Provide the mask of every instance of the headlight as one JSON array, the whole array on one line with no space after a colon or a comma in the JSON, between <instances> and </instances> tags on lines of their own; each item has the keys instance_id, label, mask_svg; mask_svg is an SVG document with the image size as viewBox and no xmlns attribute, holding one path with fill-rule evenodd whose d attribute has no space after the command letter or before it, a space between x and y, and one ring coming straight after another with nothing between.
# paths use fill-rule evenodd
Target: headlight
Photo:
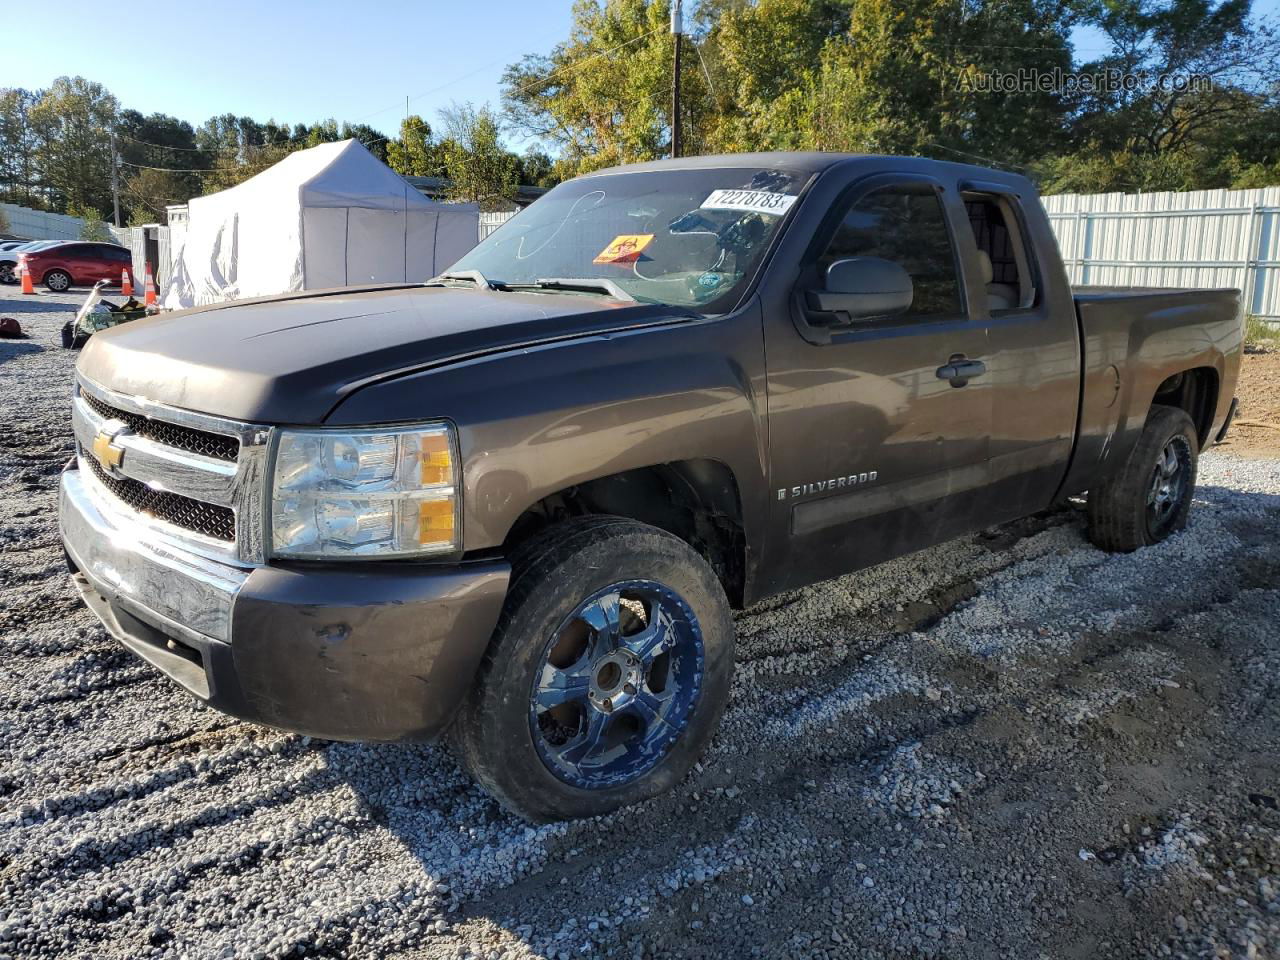
<instances>
[{"instance_id":1,"label":"headlight","mask_svg":"<svg viewBox=\"0 0 1280 960\"><path fill-rule=\"evenodd\" d=\"M414 428L349 431L323 430L282 430L279 435L274 472L271 517L273 556L296 558L378 558L420 556L448 553L458 549L458 499L456 489L456 453L451 429L443 423Z\"/></svg>"}]
</instances>

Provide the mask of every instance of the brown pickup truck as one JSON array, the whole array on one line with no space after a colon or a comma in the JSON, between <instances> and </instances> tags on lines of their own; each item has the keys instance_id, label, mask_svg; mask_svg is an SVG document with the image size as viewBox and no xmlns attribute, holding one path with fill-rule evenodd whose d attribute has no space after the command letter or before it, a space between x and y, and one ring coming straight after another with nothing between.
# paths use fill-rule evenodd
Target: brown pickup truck
<instances>
[{"instance_id":1,"label":"brown pickup truck","mask_svg":"<svg viewBox=\"0 0 1280 960\"><path fill-rule=\"evenodd\" d=\"M1089 535L1102 549L1132 551L1176 533L1188 520L1199 452L1228 429L1242 345L1241 301L1236 290L1071 290L1034 187L1018 175L921 159L793 153L693 158L606 170L559 185L429 284L327 291L224 304L147 319L93 336L79 361L72 413L78 453L62 477L61 529L82 596L118 640L203 700L236 716L329 739L424 740L449 730L461 762L507 807L534 821L596 814L654 795L680 780L709 742L728 697L735 653L731 609L1037 511L1087 490Z\"/></svg>"}]
</instances>

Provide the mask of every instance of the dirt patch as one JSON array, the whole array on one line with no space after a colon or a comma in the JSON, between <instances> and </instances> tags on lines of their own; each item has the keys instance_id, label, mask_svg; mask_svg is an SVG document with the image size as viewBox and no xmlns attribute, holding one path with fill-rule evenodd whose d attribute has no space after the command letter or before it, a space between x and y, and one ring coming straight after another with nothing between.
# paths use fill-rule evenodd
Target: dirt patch
<instances>
[{"instance_id":1,"label":"dirt patch","mask_svg":"<svg viewBox=\"0 0 1280 960\"><path fill-rule=\"evenodd\" d=\"M1263 352L1244 354L1236 395L1239 403L1236 419L1221 449L1241 457L1270 459L1280 457L1280 343Z\"/></svg>"}]
</instances>

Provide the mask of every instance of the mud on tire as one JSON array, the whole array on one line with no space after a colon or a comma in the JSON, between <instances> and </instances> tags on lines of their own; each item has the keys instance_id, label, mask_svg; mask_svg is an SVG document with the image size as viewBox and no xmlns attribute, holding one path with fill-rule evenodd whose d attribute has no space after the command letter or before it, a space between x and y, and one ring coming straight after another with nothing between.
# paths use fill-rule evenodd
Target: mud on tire
<instances>
[{"instance_id":1,"label":"mud on tire","mask_svg":"<svg viewBox=\"0 0 1280 960\"><path fill-rule=\"evenodd\" d=\"M1089 539L1103 550L1126 552L1157 543L1185 527L1194 491L1199 449L1197 434L1192 420L1183 409L1155 404L1136 444L1121 468L1090 490L1087 505Z\"/></svg>"}]
</instances>

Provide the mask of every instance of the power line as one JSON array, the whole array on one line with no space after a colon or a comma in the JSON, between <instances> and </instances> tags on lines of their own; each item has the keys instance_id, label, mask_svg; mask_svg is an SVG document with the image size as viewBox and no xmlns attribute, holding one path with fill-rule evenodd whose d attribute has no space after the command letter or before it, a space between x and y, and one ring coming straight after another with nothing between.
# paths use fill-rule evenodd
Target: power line
<instances>
[{"instance_id":1,"label":"power line","mask_svg":"<svg viewBox=\"0 0 1280 960\"><path fill-rule=\"evenodd\" d=\"M204 148L198 147L188 148L155 143L138 139L126 134L117 131L117 136L141 145L153 147L160 149L188 152L211 152Z\"/></svg>"},{"instance_id":2,"label":"power line","mask_svg":"<svg viewBox=\"0 0 1280 960\"><path fill-rule=\"evenodd\" d=\"M544 76L534 78L529 81L514 88L511 95L517 95L537 85L544 85L557 75L566 72L580 69L588 63L600 57L605 56L643 40L660 32L663 28L655 29L607 49L591 55L578 62L565 65ZM393 138L385 136L364 145L369 146L384 141L389 141Z\"/></svg>"},{"instance_id":3,"label":"power line","mask_svg":"<svg viewBox=\"0 0 1280 960\"><path fill-rule=\"evenodd\" d=\"M161 172L188 173L201 173L206 174L210 173L233 172L242 170L245 166L227 167L193 168L174 168L160 167L138 164L122 160L122 165L140 169L154 170Z\"/></svg>"},{"instance_id":4,"label":"power line","mask_svg":"<svg viewBox=\"0 0 1280 960\"><path fill-rule=\"evenodd\" d=\"M924 145L972 159L981 161L985 164L994 167L1005 167L1025 172L1029 169L1024 166L990 158L949 147L935 142L928 142Z\"/></svg>"}]
</instances>

